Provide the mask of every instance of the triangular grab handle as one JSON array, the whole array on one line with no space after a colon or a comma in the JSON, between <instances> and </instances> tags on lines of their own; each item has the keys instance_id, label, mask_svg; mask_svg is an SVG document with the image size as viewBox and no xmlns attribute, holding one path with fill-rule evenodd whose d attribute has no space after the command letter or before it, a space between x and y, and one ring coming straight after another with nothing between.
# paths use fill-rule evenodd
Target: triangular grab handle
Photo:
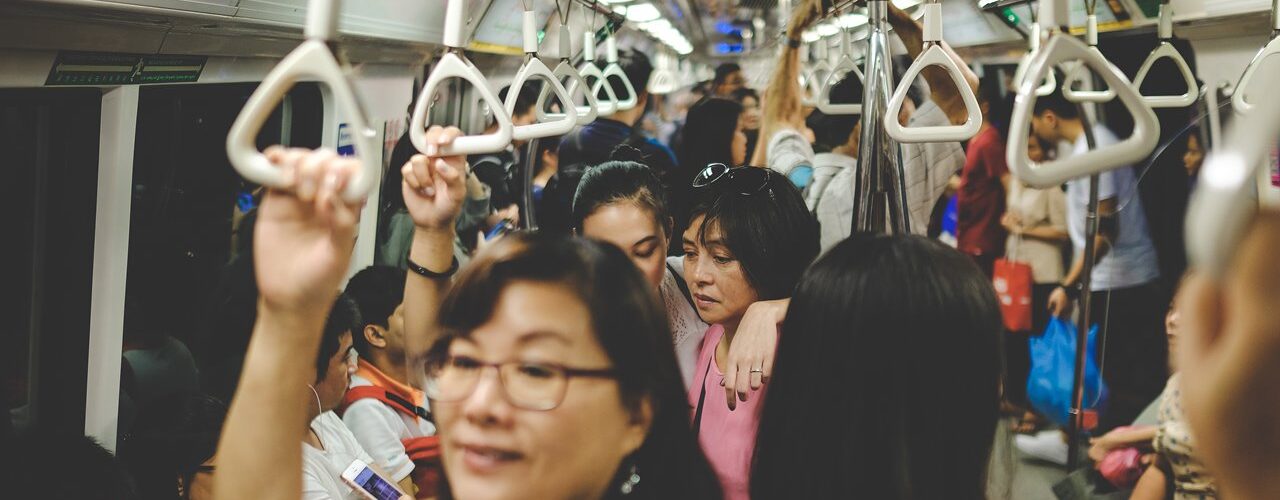
<instances>
[{"instance_id":1,"label":"triangular grab handle","mask_svg":"<svg viewBox=\"0 0 1280 500\"><path fill-rule=\"evenodd\" d=\"M1068 180L1099 173L1135 163L1146 158L1158 143L1160 129L1159 123L1154 113L1122 73L1096 51L1067 35L1059 35L1053 37L1029 64L1026 78L1020 82L1011 122L1006 154L1007 163L1016 177L1034 187L1047 188L1060 185ZM1037 164L1029 159L1027 150L1030 122L1037 97L1036 84L1058 63L1079 59L1101 76L1133 116L1134 124L1132 135L1116 144L1051 162Z\"/></svg>"},{"instance_id":2,"label":"triangular grab handle","mask_svg":"<svg viewBox=\"0 0 1280 500\"><path fill-rule=\"evenodd\" d=\"M601 87L608 83L608 77L614 77L620 79L626 92L626 97L620 100L614 98L616 111L626 111L634 108L638 103L638 98L634 87L625 73L617 62L617 54L616 43L613 37L609 36L606 40L607 60L607 65L603 71L603 78L597 81L592 92L598 92Z\"/></svg>"},{"instance_id":3,"label":"triangular grab handle","mask_svg":"<svg viewBox=\"0 0 1280 500\"><path fill-rule=\"evenodd\" d=\"M590 95L597 96L602 87L606 93L607 100L597 100L596 107L599 115L608 116L620 110L619 101L613 90L612 85L602 85L606 78L604 72L592 62L588 60L579 68L579 73L584 81L590 82L590 78L595 78L595 84L590 87Z\"/></svg>"},{"instance_id":4,"label":"triangular grab handle","mask_svg":"<svg viewBox=\"0 0 1280 500\"><path fill-rule=\"evenodd\" d=\"M1176 48L1170 42L1162 41L1143 63L1134 79L1133 86L1140 91L1148 73L1156 61L1162 58L1168 58L1177 66L1187 86L1186 92L1181 95L1143 95L1144 100L1153 108L1172 108L1187 107L1197 103L1199 96L1199 85L1187 62Z\"/></svg>"},{"instance_id":5,"label":"triangular grab handle","mask_svg":"<svg viewBox=\"0 0 1280 500\"><path fill-rule=\"evenodd\" d=\"M832 104L830 97L831 90L847 75L851 73L857 77L859 81L865 82L865 76L848 54L843 54L837 64L826 76L817 100L817 108L824 113L830 115L860 115L862 111L862 104Z\"/></svg>"},{"instance_id":6,"label":"triangular grab handle","mask_svg":"<svg viewBox=\"0 0 1280 500\"><path fill-rule=\"evenodd\" d=\"M1231 125L1221 146L1212 151L1204 163L1196 188L1191 196L1186 218L1186 245L1191 262L1214 278L1225 277L1231 259L1243 238L1253 214L1258 210L1258 201L1253 195L1257 170L1264 165L1270 165L1267 159L1280 128L1280 97L1273 93L1264 93L1256 96L1252 111ZM1273 82L1280 73L1276 66L1264 68L1259 77Z\"/></svg>"},{"instance_id":7,"label":"triangular grab handle","mask_svg":"<svg viewBox=\"0 0 1280 500\"><path fill-rule=\"evenodd\" d=\"M1084 102L1089 103L1108 103L1116 97L1116 90L1109 85L1105 90L1096 90L1090 91L1073 89L1075 83L1083 83L1089 74L1086 64L1079 64L1067 74L1062 87L1063 95L1068 101L1078 103ZM1099 57L1105 59L1096 47L1089 46L1088 50Z\"/></svg>"},{"instance_id":8,"label":"triangular grab handle","mask_svg":"<svg viewBox=\"0 0 1280 500\"><path fill-rule=\"evenodd\" d=\"M566 87L566 94L572 99L568 101L561 100L562 106L574 106L576 113L576 124L583 125L590 123L596 119L598 105L595 95L588 90L589 86L581 73L566 60L562 60L552 72L557 81L569 80L570 84ZM541 90L535 107L537 118L542 121L558 119L564 117L566 113L550 113L545 111L546 101L552 91L550 87L544 85ZM588 103L584 106L578 106L572 98L580 89Z\"/></svg>"},{"instance_id":9,"label":"triangular grab handle","mask_svg":"<svg viewBox=\"0 0 1280 500\"><path fill-rule=\"evenodd\" d=\"M367 120L343 69L323 39L307 39L287 56L269 73L255 90L231 126L226 139L227 154L232 165L245 179L269 187L282 187L284 181L281 171L257 150L255 143L257 134L272 112L275 106L298 81L313 78L329 87L350 129L355 152L362 165L362 171L349 182L342 194L344 199L353 202L365 197L379 176L379 163L373 159L379 147L376 137L368 127Z\"/></svg>"},{"instance_id":10,"label":"triangular grab handle","mask_svg":"<svg viewBox=\"0 0 1280 500\"><path fill-rule=\"evenodd\" d=\"M970 85L954 62L941 45L936 43L927 48L907 70L890 100L884 115L884 124L887 134L896 141L903 143L942 142L956 142L968 140L978 133L983 121L980 107ZM928 127L904 127L899 123L898 116L912 82L923 69L931 65L942 66L951 77L966 106L967 118L964 124Z\"/></svg>"},{"instance_id":11,"label":"triangular grab handle","mask_svg":"<svg viewBox=\"0 0 1280 500\"><path fill-rule=\"evenodd\" d=\"M1246 114L1252 111L1254 106L1246 100L1246 95L1250 88L1256 72L1259 67L1263 65L1265 60L1274 55L1280 54L1280 36L1269 41L1255 56L1248 65L1235 87L1232 97L1232 105L1237 114Z\"/></svg>"},{"instance_id":12,"label":"triangular grab handle","mask_svg":"<svg viewBox=\"0 0 1280 500\"><path fill-rule=\"evenodd\" d=\"M501 151L509 145L512 139L513 128L510 116L506 113L502 103L489 87L484 77L475 66L457 53L450 51L443 56L429 76L415 105L410 124L409 136L415 147L422 152L427 152L426 133L427 111L441 83L450 78L461 78L471 83L492 112L498 127L496 131L488 134L457 137L452 143L441 148L439 154L445 156L481 154Z\"/></svg>"},{"instance_id":13,"label":"triangular grab handle","mask_svg":"<svg viewBox=\"0 0 1280 500\"><path fill-rule=\"evenodd\" d=\"M512 127L512 137L517 140L528 140L565 134L572 130L577 120L577 112L568 92L557 77L536 56L532 56L520 69L513 80L504 108L509 117L514 113L520 90L530 78L538 77L544 80L543 90L551 89L565 108L565 112L549 121L541 120L537 123Z\"/></svg>"}]
</instances>

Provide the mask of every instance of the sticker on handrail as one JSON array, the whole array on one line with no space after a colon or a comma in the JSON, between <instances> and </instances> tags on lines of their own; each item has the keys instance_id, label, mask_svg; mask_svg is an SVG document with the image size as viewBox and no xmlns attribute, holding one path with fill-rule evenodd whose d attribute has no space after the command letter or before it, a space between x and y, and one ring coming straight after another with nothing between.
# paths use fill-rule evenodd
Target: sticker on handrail
<instances>
[{"instance_id":1,"label":"sticker on handrail","mask_svg":"<svg viewBox=\"0 0 1280 500\"><path fill-rule=\"evenodd\" d=\"M339 155L344 156L351 156L355 155L354 142L351 135L350 127L345 123L340 123L338 129L336 150Z\"/></svg>"},{"instance_id":2,"label":"sticker on handrail","mask_svg":"<svg viewBox=\"0 0 1280 500\"><path fill-rule=\"evenodd\" d=\"M66 51L59 51L53 63L45 85L119 85L197 82L207 60L207 56L177 55L151 55Z\"/></svg>"}]
</instances>

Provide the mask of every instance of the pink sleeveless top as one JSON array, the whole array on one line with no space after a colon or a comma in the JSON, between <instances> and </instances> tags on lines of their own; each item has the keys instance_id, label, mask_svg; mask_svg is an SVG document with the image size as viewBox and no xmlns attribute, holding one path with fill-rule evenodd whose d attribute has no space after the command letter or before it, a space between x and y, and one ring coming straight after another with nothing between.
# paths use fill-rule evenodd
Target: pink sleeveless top
<instances>
[{"instance_id":1,"label":"pink sleeveless top","mask_svg":"<svg viewBox=\"0 0 1280 500\"><path fill-rule=\"evenodd\" d=\"M724 334L722 325L713 325L707 330L700 347L694 378L688 393L691 408L695 419L700 398L702 402L700 429L695 429L701 447L715 471L724 491L726 500L748 500L750 470L760 413L767 386L749 395L748 402L738 401L735 410L729 410L723 386L724 376L720 368L713 362L716 348Z\"/></svg>"}]
</instances>

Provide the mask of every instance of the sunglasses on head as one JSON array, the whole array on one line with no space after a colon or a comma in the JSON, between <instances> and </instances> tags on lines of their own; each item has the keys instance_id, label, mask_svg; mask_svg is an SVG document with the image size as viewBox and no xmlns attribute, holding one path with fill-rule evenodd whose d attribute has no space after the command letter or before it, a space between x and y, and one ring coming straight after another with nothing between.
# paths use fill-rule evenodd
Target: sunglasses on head
<instances>
[{"instance_id":1,"label":"sunglasses on head","mask_svg":"<svg viewBox=\"0 0 1280 500\"><path fill-rule=\"evenodd\" d=\"M750 166L738 167L730 167L721 163L713 163L704 168L693 180L692 187L701 188L713 187L745 196L750 196L763 191L767 188L771 173L768 169Z\"/></svg>"}]
</instances>

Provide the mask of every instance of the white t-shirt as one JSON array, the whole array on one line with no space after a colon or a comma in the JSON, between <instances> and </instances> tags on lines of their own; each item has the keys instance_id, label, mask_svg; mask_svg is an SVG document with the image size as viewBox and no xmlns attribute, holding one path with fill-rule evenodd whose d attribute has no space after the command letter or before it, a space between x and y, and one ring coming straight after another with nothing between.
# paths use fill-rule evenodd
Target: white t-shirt
<instances>
[{"instance_id":1,"label":"white t-shirt","mask_svg":"<svg viewBox=\"0 0 1280 500\"><path fill-rule=\"evenodd\" d=\"M433 436L436 432L436 428L431 422L421 418L413 418L400 411L396 411L377 399L367 398L352 403L343 413L342 421L363 448L374 458L376 465L397 483L414 470L414 464L406 453L402 440L411 438ZM358 375L352 375L350 387L373 386L370 381Z\"/></svg>"},{"instance_id":2,"label":"white t-shirt","mask_svg":"<svg viewBox=\"0 0 1280 500\"><path fill-rule=\"evenodd\" d=\"M905 193L910 217L911 233L926 234L934 205L945 190L951 176L963 167L966 155L958 142L918 143L901 144ZM822 166L815 165L814 187L817 186L819 172L831 176L820 193L811 190L805 202L812 200L813 208L820 225L820 245L823 253L851 234L854 204L854 187L857 159L843 155L823 155ZM950 121L946 114L929 99L914 112L907 126L911 127L948 125ZM823 169L839 169L833 173Z\"/></svg>"},{"instance_id":3,"label":"white t-shirt","mask_svg":"<svg viewBox=\"0 0 1280 500\"><path fill-rule=\"evenodd\" d=\"M1099 200L1116 199L1119 235L1109 251L1093 267L1091 290L1108 290L1132 287L1148 283L1160 277L1157 256L1151 240L1136 177L1131 166L1124 167L1100 174L1099 191ZM1077 258L1083 254L1085 239L1085 229L1089 192L1089 176L1067 181L1067 221L1068 229ZM1094 125L1095 141L1099 149L1120 142L1106 126ZM1083 154L1089 150L1085 136L1081 134L1077 139L1072 149L1072 154Z\"/></svg>"},{"instance_id":4,"label":"white t-shirt","mask_svg":"<svg viewBox=\"0 0 1280 500\"><path fill-rule=\"evenodd\" d=\"M334 413L330 411L321 414L312 421L310 427L320 439L324 449L317 449L306 443L301 444L303 451L303 486L302 499L307 500L363 500L363 497L342 480L341 474L354 460L358 459L371 465L375 462L364 450L354 436Z\"/></svg>"},{"instance_id":5,"label":"white t-shirt","mask_svg":"<svg viewBox=\"0 0 1280 500\"><path fill-rule=\"evenodd\" d=\"M808 139L796 129L782 129L774 133L769 139L766 145L766 159L768 168L789 178L796 167L813 166L814 152Z\"/></svg>"},{"instance_id":6,"label":"white t-shirt","mask_svg":"<svg viewBox=\"0 0 1280 500\"><path fill-rule=\"evenodd\" d=\"M679 285L683 278L683 257L667 257L667 268L659 291L665 307L672 334L677 361L684 379L684 387L689 387L694 377L699 347L709 325L702 321L694 307L685 296Z\"/></svg>"}]
</instances>

